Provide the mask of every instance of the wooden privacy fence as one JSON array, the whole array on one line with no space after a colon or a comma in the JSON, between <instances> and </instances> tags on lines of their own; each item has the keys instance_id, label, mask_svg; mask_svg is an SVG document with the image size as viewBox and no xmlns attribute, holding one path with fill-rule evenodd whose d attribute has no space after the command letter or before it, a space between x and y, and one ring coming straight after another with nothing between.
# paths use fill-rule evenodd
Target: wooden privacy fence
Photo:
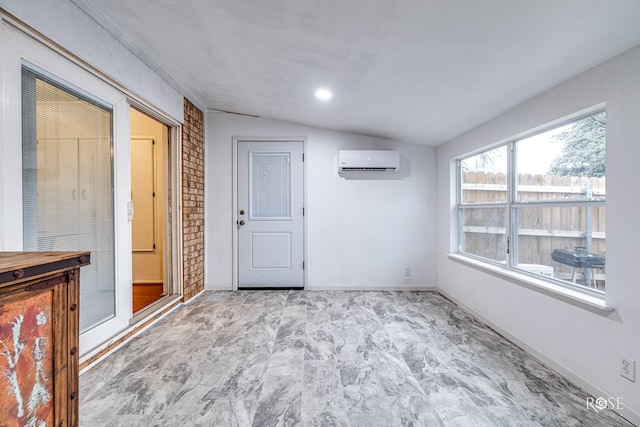
<instances>
[{"instance_id":1,"label":"wooden privacy fence","mask_svg":"<svg viewBox=\"0 0 640 427\"><path fill-rule=\"evenodd\" d=\"M574 268L554 262L550 256L554 249L585 247L592 253L604 254L606 248L605 207L565 206L525 206L518 208L518 244L517 251L519 264L533 264L553 267L555 276L559 278L571 277ZM537 201L563 201L575 199L583 199L587 196L604 199L606 188L605 178L591 178L530 174L519 174L517 179L518 202ZM488 208L475 208L471 207L464 210L464 251L500 261L505 260L505 240L507 224L505 207ZM483 203L507 202L507 184L505 174L467 171L462 175L462 192L463 202L471 204Z\"/></svg>"}]
</instances>

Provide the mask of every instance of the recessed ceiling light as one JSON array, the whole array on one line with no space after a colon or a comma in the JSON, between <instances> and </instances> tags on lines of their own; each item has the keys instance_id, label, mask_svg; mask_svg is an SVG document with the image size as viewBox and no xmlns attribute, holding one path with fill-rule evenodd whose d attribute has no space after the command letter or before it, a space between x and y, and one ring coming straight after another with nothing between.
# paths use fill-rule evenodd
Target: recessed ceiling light
<instances>
[{"instance_id":1,"label":"recessed ceiling light","mask_svg":"<svg viewBox=\"0 0 640 427\"><path fill-rule=\"evenodd\" d=\"M315 96L319 99L324 100L328 100L332 98L332 94L329 90L325 89L319 89L315 92Z\"/></svg>"}]
</instances>

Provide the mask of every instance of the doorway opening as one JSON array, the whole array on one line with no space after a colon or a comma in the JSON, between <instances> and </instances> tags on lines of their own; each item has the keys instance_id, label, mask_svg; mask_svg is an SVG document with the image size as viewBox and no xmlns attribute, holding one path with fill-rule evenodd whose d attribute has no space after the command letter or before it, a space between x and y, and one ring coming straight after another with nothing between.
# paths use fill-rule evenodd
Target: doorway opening
<instances>
[{"instance_id":1,"label":"doorway opening","mask_svg":"<svg viewBox=\"0 0 640 427\"><path fill-rule=\"evenodd\" d=\"M131 191L132 213L131 229L132 237L132 306L134 315L152 308L159 301L173 294L171 267L171 243L170 204L171 198L170 183L171 169L170 140L171 128L137 109L131 108L130 112L131 144Z\"/></svg>"}]
</instances>

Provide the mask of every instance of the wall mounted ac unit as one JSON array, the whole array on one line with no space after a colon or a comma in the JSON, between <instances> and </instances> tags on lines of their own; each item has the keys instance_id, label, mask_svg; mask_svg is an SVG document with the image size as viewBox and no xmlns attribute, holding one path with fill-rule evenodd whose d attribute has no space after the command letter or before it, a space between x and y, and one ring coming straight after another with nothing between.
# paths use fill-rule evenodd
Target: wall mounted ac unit
<instances>
[{"instance_id":1,"label":"wall mounted ac unit","mask_svg":"<svg viewBox=\"0 0 640 427\"><path fill-rule=\"evenodd\" d=\"M338 171L340 174L351 173L396 173L400 165L400 155L398 151L388 150L339 150L338 157Z\"/></svg>"}]
</instances>

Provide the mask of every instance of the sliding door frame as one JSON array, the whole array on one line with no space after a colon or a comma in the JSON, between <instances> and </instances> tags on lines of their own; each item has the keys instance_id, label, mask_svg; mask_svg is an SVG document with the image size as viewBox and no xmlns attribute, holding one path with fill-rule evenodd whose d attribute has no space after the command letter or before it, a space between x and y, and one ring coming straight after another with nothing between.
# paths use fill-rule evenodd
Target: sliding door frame
<instances>
[{"instance_id":1,"label":"sliding door frame","mask_svg":"<svg viewBox=\"0 0 640 427\"><path fill-rule=\"evenodd\" d=\"M136 322L132 312L132 291L131 224L128 218L131 182L130 121L130 106L140 110L169 126L171 171L168 182L172 196L167 208L171 213L172 220L170 226L171 238L171 277L176 298L169 299L168 304L182 295L182 232L181 187L181 125L177 120L159 112L144 100L139 99L126 88L120 87L101 73L31 30L0 14L0 69L2 73L0 83L0 94L3 100L0 113L0 136L4 141L0 146L0 177L4 183L19 182L22 175L22 111L21 70L23 65L32 65L50 74L71 87L85 92L111 106L113 111L113 173L116 303L115 317L83 333L80 338L80 353L81 359L112 344ZM0 251L22 251L23 245L22 186L0 184Z\"/></svg>"},{"instance_id":2,"label":"sliding door frame","mask_svg":"<svg viewBox=\"0 0 640 427\"><path fill-rule=\"evenodd\" d=\"M166 239L163 243L163 276L168 283L169 294L157 302L161 307L182 297L183 290L182 281L183 274L182 253L182 215L181 211L182 181L182 156L181 125L173 119L154 110L142 103L132 98L128 98L129 107L135 109L151 118L168 127L168 141L164 141L162 145L163 155L163 181L164 192L169 198L162 203L163 233L162 239ZM133 314L131 323L136 323L146 318L157 310L158 304L153 304ZM164 145L168 142L168 148Z\"/></svg>"}]
</instances>

